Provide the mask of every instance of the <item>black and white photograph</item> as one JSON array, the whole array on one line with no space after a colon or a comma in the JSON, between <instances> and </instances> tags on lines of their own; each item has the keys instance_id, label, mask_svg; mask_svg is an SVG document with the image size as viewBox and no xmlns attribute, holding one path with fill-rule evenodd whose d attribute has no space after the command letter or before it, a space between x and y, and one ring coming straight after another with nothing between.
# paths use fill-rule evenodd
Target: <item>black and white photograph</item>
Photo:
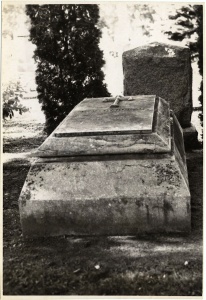
<instances>
[{"instance_id":1,"label":"black and white photograph","mask_svg":"<svg viewBox=\"0 0 206 300\"><path fill-rule=\"evenodd\" d=\"M132 298L143 299L160 298L203 297L203 85L203 54L204 2L106 1L2 1L1 57L2 149L2 276L1 299L29 299L33 296L38 296L42 299L56 299L91 298Z\"/></svg>"}]
</instances>

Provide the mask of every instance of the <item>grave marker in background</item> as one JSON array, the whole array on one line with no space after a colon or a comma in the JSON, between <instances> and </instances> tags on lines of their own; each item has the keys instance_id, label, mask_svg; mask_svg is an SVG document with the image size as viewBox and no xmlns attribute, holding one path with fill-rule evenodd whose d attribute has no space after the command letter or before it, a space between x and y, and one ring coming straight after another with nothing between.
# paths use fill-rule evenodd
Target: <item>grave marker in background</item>
<instances>
[{"instance_id":1,"label":"grave marker in background","mask_svg":"<svg viewBox=\"0 0 206 300\"><path fill-rule=\"evenodd\" d=\"M191 126L192 102L192 71L190 53L189 47L181 47L154 42L153 43L130 50L123 53L124 92L124 95L134 95L143 94L145 95L156 94L170 102L170 107L174 112L180 124L183 128Z\"/></svg>"}]
</instances>

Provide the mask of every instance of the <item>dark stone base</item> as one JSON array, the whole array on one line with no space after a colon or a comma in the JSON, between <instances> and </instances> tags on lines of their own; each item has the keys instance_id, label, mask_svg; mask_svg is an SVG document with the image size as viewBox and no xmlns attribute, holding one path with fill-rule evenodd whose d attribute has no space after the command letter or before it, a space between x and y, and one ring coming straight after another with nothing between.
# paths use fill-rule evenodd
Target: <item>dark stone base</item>
<instances>
[{"instance_id":1,"label":"dark stone base","mask_svg":"<svg viewBox=\"0 0 206 300\"><path fill-rule=\"evenodd\" d=\"M190 124L192 125L189 127L183 128L183 134L184 140L185 150L192 149L200 148L201 145L199 141L198 140L198 133L194 125Z\"/></svg>"}]
</instances>

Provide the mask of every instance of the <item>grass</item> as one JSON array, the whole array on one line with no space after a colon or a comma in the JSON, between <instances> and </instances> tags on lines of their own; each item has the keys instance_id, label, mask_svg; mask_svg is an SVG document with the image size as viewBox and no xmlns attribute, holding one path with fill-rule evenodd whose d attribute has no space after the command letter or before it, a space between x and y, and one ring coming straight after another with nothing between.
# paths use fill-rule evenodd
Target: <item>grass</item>
<instances>
[{"instance_id":1,"label":"grass","mask_svg":"<svg viewBox=\"0 0 206 300\"><path fill-rule=\"evenodd\" d=\"M4 173L4 181L3 240L3 253L4 257L3 268L3 295L114 295L175 296L202 296L202 223L203 163L202 150L187 153L187 161L191 194L192 214L192 232L186 235L176 234L159 234L154 235L144 234L138 236L114 237L77 237L67 236L33 239L23 239L21 230L18 207L18 198L25 179L30 166L30 161L25 158L14 159L6 162L3 169ZM42 142L43 137L39 128L39 132L34 132L32 137L16 138L6 137L7 145L6 152L24 152L32 149Z\"/></svg>"}]
</instances>

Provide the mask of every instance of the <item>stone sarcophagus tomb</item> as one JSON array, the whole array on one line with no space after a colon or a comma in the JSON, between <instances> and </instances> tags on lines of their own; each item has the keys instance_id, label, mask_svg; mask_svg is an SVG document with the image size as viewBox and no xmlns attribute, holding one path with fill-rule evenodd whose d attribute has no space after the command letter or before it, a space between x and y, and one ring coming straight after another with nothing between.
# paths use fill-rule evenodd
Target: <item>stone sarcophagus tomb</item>
<instances>
[{"instance_id":1,"label":"stone sarcophagus tomb","mask_svg":"<svg viewBox=\"0 0 206 300\"><path fill-rule=\"evenodd\" d=\"M72 111L37 150L35 154L38 158L31 167L22 190L19 200L20 217L24 236L77 235L135 235L142 232L182 232L190 230L190 196L184 147L181 127L166 101L154 95L140 95L124 97L83 99Z\"/></svg>"}]
</instances>

